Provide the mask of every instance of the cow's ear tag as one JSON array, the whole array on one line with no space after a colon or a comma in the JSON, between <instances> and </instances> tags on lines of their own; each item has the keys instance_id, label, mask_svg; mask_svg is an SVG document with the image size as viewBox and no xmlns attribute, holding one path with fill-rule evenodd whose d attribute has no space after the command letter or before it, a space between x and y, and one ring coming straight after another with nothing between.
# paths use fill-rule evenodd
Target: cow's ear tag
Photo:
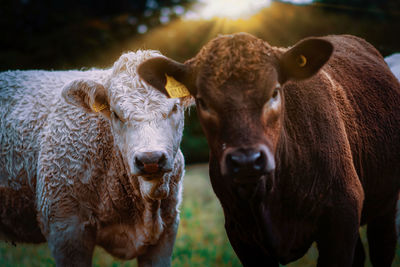
<instances>
[{"instance_id":1,"label":"cow's ear tag","mask_svg":"<svg viewBox=\"0 0 400 267\"><path fill-rule=\"evenodd\" d=\"M96 112L96 113L101 111L109 107L108 106L106 103L99 103L95 102L92 106L92 110Z\"/></svg>"},{"instance_id":2,"label":"cow's ear tag","mask_svg":"<svg viewBox=\"0 0 400 267\"><path fill-rule=\"evenodd\" d=\"M303 55L299 55L297 59L297 63L299 67L304 67L307 63L307 58Z\"/></svg>"},{"instance_id":3,"label":"cow's ear tag","mask_svg":"<svg viewBox=\"0 0 400 267\"><path fill-rule=\"evenodd\" d=\"M167 82L166 80L166 83L165 88L171 98L179 98L183 97L191 95L190 94L190 93L186 87L186 86L181 83L172 77L165 74Z\"/></svg>"}]
</instances>

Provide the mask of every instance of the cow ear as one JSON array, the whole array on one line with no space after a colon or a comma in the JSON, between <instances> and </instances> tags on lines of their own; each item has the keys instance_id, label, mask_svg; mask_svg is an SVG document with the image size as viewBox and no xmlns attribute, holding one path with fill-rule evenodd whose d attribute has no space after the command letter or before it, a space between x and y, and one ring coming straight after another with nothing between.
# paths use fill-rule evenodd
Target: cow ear
<instances>
[{"instance_id":1,"label":"cow ear","mask_svg":"<svg viewBox=\"0 0 400 267\"><path fill-rule=\"evenodd\" d=\"M101 112L103 115L108 116L110 115L110 107L109 103L106 89L103 85L92 80L82 79L78 79L80 80L75 80L64 86L62 90L62 96L65 100L68 103L82 108L88 112Z\"/></svg>"},{"instance_id":2,"label":"cow ear","mask_svg":"<svg viewBox=\"0 0 400 267\"><path fill-rule=\"evenodd\" d=\"M308 78L317 73L322 66L327 62L331 55L333 51L333 45L328 41L322 39L314 38L310 38L301 41L287 51L283 54L280 60L280 83L283 83L288 80L300 80Z\"/></svg>"},{"instance_id":3,"label":"cow ear","mask_svg":"<svg viewBox=\"0 0 400 267\"><path fill-rule=\"evenodd\" d=\"M195 94L195 89L194 76L189 67L184 64L174 61L174 60L162 57L156 57L145 61L138 66L138 75L146 82L170 98L183 98Z\"/></svg>"}]
</instances>

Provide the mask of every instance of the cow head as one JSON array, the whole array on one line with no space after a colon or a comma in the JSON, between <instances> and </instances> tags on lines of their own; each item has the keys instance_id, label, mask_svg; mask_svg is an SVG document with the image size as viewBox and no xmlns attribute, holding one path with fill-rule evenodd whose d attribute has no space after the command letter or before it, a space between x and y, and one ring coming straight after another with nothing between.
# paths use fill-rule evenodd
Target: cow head
<instances>
[{"instance_id":1,"label":"cow head","mask_svg":"<svg viewBox=\"0 0 400 267\"><path fill-rule=\"evenodd\" d=\"M333 47L329 42L316 38L305 39L288 50L272 47L267 43L248 34L241 33L218 37L206 44L196 56L183 64L164 58L156 58L148 60L139 66L138 73L146 81L165 94L169 94L165 89L166 77L171 76L184 85L195 98L199 118L210 147L212 160L218 163L220 175L231 180L235 184L256 184L261 178L273 173L276 165L275 156L282 131L284 108L284 83L289 80L299 80L309 78L318 71L330 57Z\"/></svg>"},{"instance_id":2,"label":"cow head","mask_svg":"<svg viewBox=\"0 0 400 267\"><path fill-rule=\"evenodd\" d=\"M85 79L76 80L68 84L63 88L62 95L67 102L79 107L90 113L99 113L109 120L115 146L122 158L127 172L131 177L138 178L141 193L146 197L154 199L161 199L167 197L169 192L169 182L182 135L184 120L184 109L189 102L185 99L169 99L163 94L143 82L136 73L136 67L146 59L162 55L154 51L139 51L123 54L109 71L102 82Z\"/></svg>"}]
</instances>

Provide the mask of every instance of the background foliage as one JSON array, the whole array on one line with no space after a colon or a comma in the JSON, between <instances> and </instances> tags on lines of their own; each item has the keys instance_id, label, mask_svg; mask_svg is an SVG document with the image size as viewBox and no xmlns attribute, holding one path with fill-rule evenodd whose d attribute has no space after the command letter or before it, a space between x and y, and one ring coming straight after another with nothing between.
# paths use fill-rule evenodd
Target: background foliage
<instances>
[{"instance_id":1,"label":"background foliage","mask_svg":"<svg viewBox=\"0 0 400 267\"><path fill-rule=\"evenodd\" d=\"M202 45L219 34L225 34L242 31L249 32L276 46L290 46L305 37L332 34L353 34L361 37L372 43L384 56L400 51L400 0L317 0L314 4L303 6L292 5L276 1L248 20L233 20L215 18L211 20L186 20L181 16L190 9L195 0L149 0L145 1L123 0L0 0L0 70L15 69L78 69L110 67L123 51L141 49L156 49L175 60L183 61L195 55ZM207 168L203 165L188 168L185 180L184 200L181 209L181 223L174 252L173 266L241 266L230 246L223 228L223 214L208 181ZM55 266L46 245L37 246L21 245L15 247L0 241L0 266ZM196 117L196 111L194 107L186 116L186 124L182 146L187 163L205 162L209 159L207 145ZM135 263L115 260L101 249L95 249L94 266L135 266ZM315 266L317 251L314 246L304 258L288 266ZM398 248L394 266L400 266L400 252ZM365 229L361 229L364 243L365 241ZM167 22L162 20L163 15L169 17Z\"/></svg>"},{"instance_id":2,"label":"background foliage","mask_svg":"<svg viewBox=\"0 0 400 267\"><path fill-rule=\"evenodd\" d=\"M141 49L156 49L175 60L183 61L195 55L202 45L219 34L223 34L244 31L251 33L277 46L290 46L302 38L309 36L318 36L330 34L353 34L364 38L376 46L384 56L400 51L400 1L394 0L318 0L313 5L298 6L274 1L271 6L262 10L255 16L248 20L231 21L226 19L200 20L184 20L181 15L190 9L194 0L150 0L144 1L122 0L86 0L82 1L54 0L2 0L0 8L0 28L2 33L0 37L0 70L41 68L42 69L62 69L100 67L110 67L123 51ZM196 111L192 110L187 119L182 147L188 163L208 161L208 149L196 116ZM167 23L161 21L161 17L168 17Z\"/></svg>"}]
</instances>

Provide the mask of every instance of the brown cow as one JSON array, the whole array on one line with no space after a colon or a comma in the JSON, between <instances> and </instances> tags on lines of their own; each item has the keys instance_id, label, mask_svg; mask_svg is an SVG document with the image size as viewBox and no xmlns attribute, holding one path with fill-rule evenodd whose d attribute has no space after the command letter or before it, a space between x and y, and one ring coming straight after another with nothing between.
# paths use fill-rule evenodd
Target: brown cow
<instances>
[{"instance_id":1,"label":"brown cow","mask_svg":"<svg viewBox=\"0 0 400 267\"><path fill-rule=\"evenodd\" d=\"M226 230L233 248L245 266L276 266L296 260L304 255L315 240L319 250L318 266L363 266L366 256L358 233L360 225L368 224L368 237L371 261L374 266L390 266L394 256L396 241L394 220L400 182L400 84L392 74L376 49L362 39L347 35L304 39L289 49L278 48L248 34L219 36L204 46L197 56L182 64L163 58L150 59L139 66L139 73L147 82L165 93L165 73L184 84L195 98L199 117L210 146L210 175L213 188L224 209Z\"/></svg>"}]
</instances>

